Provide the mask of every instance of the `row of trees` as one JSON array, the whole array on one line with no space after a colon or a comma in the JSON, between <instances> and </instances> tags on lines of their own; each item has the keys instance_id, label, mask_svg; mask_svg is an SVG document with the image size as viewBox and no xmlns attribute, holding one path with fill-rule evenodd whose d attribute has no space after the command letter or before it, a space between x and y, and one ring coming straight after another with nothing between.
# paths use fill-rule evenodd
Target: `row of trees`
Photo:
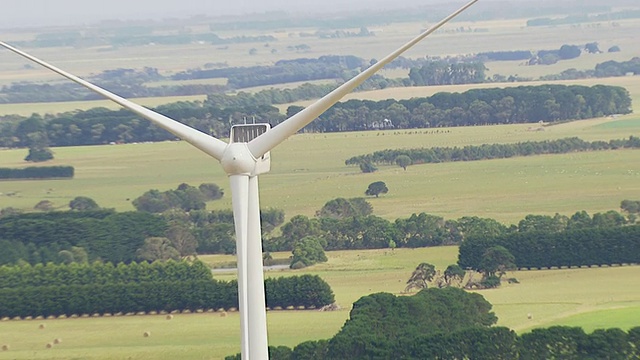
<instances>
[{"instance_id":1,"label":"row of trees","mask_svg":"<svg viewBox=\"0 0 640 360\"><path fill-rule=\"evenodd\" d=\"M570 230L593 229L620 228L636 220L631 214L629 219L615 210L591 215L581 210L570 217L558 214L554 216L542 215L528 215L516 225L506 226L493 219L474 217L462 217L456 220L446 220L441 217L425 213L413 214L407 218L400 218L392 222L374 215L362 216L329 217L309 218L303 215L296 215L281 227L281 236L264 239L264 246L266 251L291 251L297 242L308 236L318 239L326 250L387 248L402 247L412 248L467 243L470 238L491 239L502 236L507 237L513 234L534 232L552 235ZM483 250L494 245L503 245L500 243L491 242ZM477 252L474 258L480 259L483 252Z\"/></svg>"},{"instance_id":2,"label":"row of trees","mask_svg":"<svg viewBox=\"0 0 640 360\"><path fill-rule=\"evenodd\" d=\"M306 127L304 131L323 132L333 132L393 128L397 129L520 123L582 119L615 114L625 114L630 112L631 102L628 92L624 88L600 85L589 87L581 86L542 85L497 89L476 89L461 93L439 93L427 98L416 98L398 101L394 100L373 101L353 100L337 104ZM37 143L49 146L68 146L174 140L174 136L125 110L114 111L102 108L43 117L36 115L27 118L11 117L0 122L0 146L13 147L28 147L34 145L34 138L40 139ZM260 98L251 95L231 97L225 96L210 96L208 101L188 103L184 102L158 107L157 111L202 131L220 137L227 136L231 124L242 123L244 118L255 118L257 122L266 122L275 126L286 118L276 107L256 102L268 102L273 100L272 93L266 94ZM285 116L290 116L304 109L298 106L290 106ZM303 92L294 96L304 96Z\"/></svg>"},{"instance_id":3,"label":"row of trees","mask_svg":"<svg viewBox=\"0 0 640 360\"><path fill-rule=\"evenodd\" d=\"M218 185L211 183L204 183L196 187L183 183L178 186L176 190L169 190L162 192L158 190L150 190L132 201L133 206L139 211L143 211L151 213L162 213L170 209L180 209L188 212L192 210L201 210L206 208L206 202L223 198L224 192Z\"/></svg>"},{"instance_id":4,"label":"row of trees","mask_svg":"<svg viewBox=\"0 0 640 360\"><path fill-rule=\"evenodd\" d=\"M409 165L413 164L498 159L522 156L529 156L547 154L561 154L575 152L596 151L622 149L635 149L640 148L640 138L631 136L627 139L618 139L607 142L603 141L588 142L576 137L555 140L535 141L530 141L511 144L496 144L470 145L463 147L441 147L410 149L385 149L369 154L356 156L346 160L344 165L358 165L363 169L362 163L370 163L378 165L384 165L397 164L405 169Z\"/></svg>"},{"instance_id":5,"label":"row of trees","mask_svg":"<svg viewBox=\"0 0 640 360\"><path fill-rule=\"evenodd\" d=\"M604 62L596 65L594 69L585 70L569 69L555 75L547 75L541 78L541 80L568 80L605 77L617 77L630 75L640 75L640 57L635 57L631 59L632 60L619 62L613 60Z\"/></svg>"},{"instance_id":6,"label":"row of trees","mask_svg":"<svg viewBox=\"0 0 640 360\"><path fill-rule=\"evenodd\" d=\"M74 168L71 166L51 166L47 167L28 167L20 169L12 168L0 168L0 179L39 179L62 178L73 178L74 174Z\"/></svg>"},{"instance_id":7,"label":"row of trees","mask_svg":"<svg viewBox=\"0 0 640 360\"><path fill-rule=\"evenodd\" d=\"M132 283L197 281L210 280L212 276L210 269L200 261L189 262L185 261L157 261L152 263L145 262L124 264L102 263L104 262L59 264L52 263L31 265L27 264L10 266L6 265L0 266L0 289L51 286L80 285L108 285Z\"/></svg>"},{"instance_id":8,"label":"row of trees","mask_svg":"<svg viewBox=\"0 0 640 360\"><path fill-rule=\"evenodd\" d=\"M53 316L67 315L131 313L159 311L225 309L238 308L237 281L198 280L190 279L178 281L163 281L152 279L144 282L126 282L114 284L64 285L0 288L0 317ZM334 303L334 295L328 284L317 276L304 275L295 277L272 278L265 280L265 288L268 307L280 307L284 309L290 307L317 308Z\"/></svg>"},{"instance_id":9,"label":"row of trees","mask_svg":"<svg viewBox=\"0 0 640 360\"><path fill-rule=\"evenodd\" d=\"M127 263L136 260L136 250L143 246L146 237L164 237L168 226L164 218L143 212L127 212L117 213L111 210L99 210L97 211L75 211L15 214L0 218L0 246L3 250L0 254L0 264L14 264L21 260L32 264L53 262L57 263L65 261L66 257L60 255L60 251L69 251L74 247L80 247L87 252L89 261L99 260L115 263L123 262Z\"/></svg>"},{"instance_id":10,"label":"row of trees","mask_svg":"<svg viewBox=\"0 0 640 360\"><path fill-rule=\"evenodd\" d=\"M534 268L567 267L602 265L633 264L640 263L640 224L630 226L567 230L559 232L531 231L512 233L493 237L485 236L472 236L467 238L460 244L458 264L464 268L480 269L482 265L482 259L488 250L496 246L502 246L513 256L515 265L519 268Z\"/></svg>"}]
</instances>

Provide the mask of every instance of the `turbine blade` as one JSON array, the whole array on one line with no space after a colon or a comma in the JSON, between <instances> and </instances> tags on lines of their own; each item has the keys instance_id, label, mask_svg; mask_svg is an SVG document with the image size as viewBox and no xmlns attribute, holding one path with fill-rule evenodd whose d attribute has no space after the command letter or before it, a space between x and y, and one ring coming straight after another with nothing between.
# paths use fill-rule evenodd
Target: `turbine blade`
<instances>
[{"instance_id":1,"label":"turbine blade","mask_svg":"<svg viewBox=\"0 0 640 360\"><path fill-rule=\"evenodd\" d=\"M446 23L478 1L479 0L473 0L468 3L410 41L402 46L359 74L300 112L283 122L279 124L269 131L249 142L248 147L255 158L259 158L290 136L294 134L319 116L336 103L343 97L357 87L387 64L395 59L407 50L435 31Z\"/></svg>"},{"instance_id":2,"label":"turbine blade","mask_svg":"<svg viewBox=\"0 0 640 360\"><path fill-rule=\"evenodd\" d=\"M67 78L95 92L150 121L156 125L168 131L191 144L202 151L215 158L220 160L227 144L220 140L151 110L125 99L102 88L63 70L5 43L0 41L1 46L42 66Z\"/></svg>"}]
</instances>

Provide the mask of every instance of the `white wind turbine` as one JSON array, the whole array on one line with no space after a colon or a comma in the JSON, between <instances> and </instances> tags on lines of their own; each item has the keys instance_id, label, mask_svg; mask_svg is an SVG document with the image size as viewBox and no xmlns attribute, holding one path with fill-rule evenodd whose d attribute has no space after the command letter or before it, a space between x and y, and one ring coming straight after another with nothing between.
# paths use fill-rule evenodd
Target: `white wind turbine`
<instances>
[{"instance_id":1,"label":"white wind turbine","mask_svg":"<svg viewBox=\"0 0 640 360\"><path fill-rule=\"evenodd\" d=\"M258 175L270 171L269 151L319 116L384 66L478 1L473 0L468 3L381 60L300 112L270 130L269 124L235 125L231 130L230 142L226 143L220 140L125 99L0 41L0 45L69 79L113 101L170 132L219 161L230 178L237 247L239 309L241 321L241 352L243 360L251 359L256 360L268 359L268 349L262 254L258 185Z\"/></svg>"}]
</instances>

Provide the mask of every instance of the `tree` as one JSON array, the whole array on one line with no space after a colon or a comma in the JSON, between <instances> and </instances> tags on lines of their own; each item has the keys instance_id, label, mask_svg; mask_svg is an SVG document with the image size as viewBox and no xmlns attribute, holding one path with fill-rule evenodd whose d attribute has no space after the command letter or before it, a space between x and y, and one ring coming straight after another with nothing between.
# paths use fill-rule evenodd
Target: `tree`
<instances>
[{"instance_id":1,"label":"tree","mask_svg":"<svg viewBox=\"0 0 640 360\"><path fill-rule=\"evenodd\" d=\"M169 225L166 235L174 249L179 253L180 257L187 257L191 256L196 255L196 250L198 246L198 242L188 227L184 224L180 223L176 221L172 221Z\"/></svg>"},{"instance_id":2,"label":"tree","mask_svg":"<svg viewBox=\"0 0 640 360\"><path fill-rule=\"evenodd\" d=\"M359 164L360 170L364 173L372 173L378 170L376 166L370 161L364 161Z\"/></svg>"},{"instance_id":3,"label":"tree","mask_svg":"<svg viewBox=\"0 0 640 360\"><path fill-rule=\"evenodd\" d=\"M420 263L413 272L407 283L405 290L407 292L415 288L418 289L426 289L428 286L428 282L431 282L436 274L435 266L431 264L427 263Z\"/></svg>"},{"instance_id":4,"label":"tree","mask_svg":"<svg viewBox=\"0 0 640 360\"><path fill-rule=\"evenodd\" d=\"M486 250L482 257L479 270L485 274L485 278L496 276L500 279L507 271L516 269L515 258L504 246L495 246Z\"/></svg>"},{"instance_id":5,"label":"tree","mask_svg":"<svg viewBox=\"0 0 640 360\"><path fill-rule=\"evenodd\" d=\"M370 184L365 192L366 195L371 196L379 197L380 194L384 194L388 193L388 189L385 183L381 181L377 181Z\"/></svg>"},{"instance_id":6,"label":"tree","mask_svg":"<svg viewBox=\"0 0 640 360\"><path fill-rule=\"evenodd\" d=\"M407 155L400 155L396 157L394 161L397 165L401 167L406 171L406 168L411 165L413 163L411 158Z\"/></svg>"},{"instance_id":7,"label":"tree","mask_svg":"<svg viewBox=\"0 0 640 360\"><path fill-rule=\"evenodd\" d=\"M455 281L459 284L462 282L466 274L466 273L459 265L455 264L450 264L446 269L444 273L444 277L446 282L450 287Z\"/></svg>"},{"instance_id":8,"label":"tree","mask_svg":"<svg viewBox=\"0 0 640 360\"><path fill-rule=\"evenodd\" d=\"M157 260L161 261L174 260L180 260L180 253L171 245L171 241L169 239L162 237L152 237L144 240L143 246L136 251L136 255L139 260L152 262Z\"/></svg>"},{"instance_id":9,"label":"tree","mask_svg":"<svg viewBox=\"0 0 640 360\"><path fill-rule=\"evenodd\" d=\"M324 262L328 261L323 248L323 241L317 237L307 236L295 243L292 253L293 254L290 266L293 269L297 269L310 266L320 262Z\"/></svg>"},{"instance_id":10,"label":"tree","mask_svg":"<svg viewBox=\"0 0 640 360\"><path fill-rule=\"evenodd\" d=\"M217 184L211 183L204 183L198 186L198 188L207 201L214 200L216 200L222 198L224 194L224 192Z\"/></svg>"},{"instance_id":11,"label":"tree","mask_svg":"<svg viewBox=\"0 0 640 360\"><path fill-rule=\"evenodd\" d=\"M594 54L601 53L597 42L590 42L592 43L587 43L585 46L585 50L589 53Z\"/></svg>"},{"instance_id":12,"label":"tree","mask_svg":"<svg viewBox=\"0 0 640 360\"><path fill-rule=\"evenodd\" d=\"M621 48L619 46L615 45L611 47L608 50L609 53L618 52L622 51L621 50Z\"/></svg>"},{"instance_id":13,"label":"tree","mask_svg":"<svg viewBox=\"0 0 640 360\"><path fill-rule=\"evenodd\" d=\"M53 152L48 148L44 148L30 147L27 155L24 160L30 162L42 162L54 159Z\"/></svg>"},{"instance_id":14,"label":"tree","mask_svg":"<svg viewBox=\"0 0 640 360\"><path fill-rule=\"evenodd\" d=\"M372 212L372 207L364 198L355 198L349 199L341 198L337 198L327 202L316 214L317 217L325 217L337 219L360 216L369 216Z\"/></svg>"},{"instance_id":15,"label":"tree","mask_svg":"<svg viewBox=\"0 0 640 360\"><path fill-rule=\"evenodd\" d=\"M82 211L97 210L101 208L97 204L92 198L81 196L79 196L70 201L69 206L71 210Z\"/></svg>"},{"instance_id":16,"label":"tree","mask_svg":"<svg viewBox=\"0 0 640 360\"><path fill-rule=\"evenodd\" d=\"M54 206L53 203L49 200L43 200L39 202L34 206L34 209L42 211L50 211L54 210Z\"/></svg>"}]
</instances>

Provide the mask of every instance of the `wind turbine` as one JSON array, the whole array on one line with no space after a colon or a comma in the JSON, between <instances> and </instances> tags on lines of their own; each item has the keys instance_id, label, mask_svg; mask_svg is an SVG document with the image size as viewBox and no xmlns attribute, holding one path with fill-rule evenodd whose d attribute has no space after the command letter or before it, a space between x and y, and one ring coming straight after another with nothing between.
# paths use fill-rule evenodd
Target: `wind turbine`
<instances>
[{"instance_id":1,"label":"wind turbine","mask_svg":"<svg viewBox=\"0 0 640 360\"><path fill-rule=\"evenodd\" d=\"M0 45L113 101L170 132L219 161L230 178L237 247L239 308L241 323L241 352L243 360L251 359L256 360L268 359L268 351L261 236L258 182L258 175L270 171L270 150L311 122L387 64L478 1L472 0L436 24L311 105L272 129L266 124L234 125L231 130L230 142L226 143L222 141L123 98L7 44L0 41Z\"/></svg>"}]
</instances>

